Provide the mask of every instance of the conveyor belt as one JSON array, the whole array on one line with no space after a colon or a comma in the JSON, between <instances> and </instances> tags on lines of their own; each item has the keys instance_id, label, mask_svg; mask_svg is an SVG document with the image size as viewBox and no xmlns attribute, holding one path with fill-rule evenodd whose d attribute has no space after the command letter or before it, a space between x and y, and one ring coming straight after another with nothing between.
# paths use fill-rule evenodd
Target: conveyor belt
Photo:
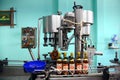
<instances>
[{"instance_id":1,"label":"conveyor belt","mask_svg":"<svg viewBox=\"0 0 120 80\"><path fill-rule=\"evenodd\" d=\"M90 73L92 74L78 75L72 75L74 76L69 75L65 76L59 75L51 75L50 80L102 80L102 73ZM116 73L110 73L110 77L109 80L120 80L120 72ZM42 80L39 78L40 74L36 80Z\"/></svg>"}]
</instances>

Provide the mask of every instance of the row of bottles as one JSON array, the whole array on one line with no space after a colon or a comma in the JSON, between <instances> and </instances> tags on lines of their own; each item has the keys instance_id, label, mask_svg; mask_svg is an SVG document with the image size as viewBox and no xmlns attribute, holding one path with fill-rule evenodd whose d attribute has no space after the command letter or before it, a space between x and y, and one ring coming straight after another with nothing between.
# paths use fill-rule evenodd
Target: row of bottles
<instances>
[{"instance_id":1,"label":"row of bottles","mask_svg":"<svg viewBox=\"0 0 120 80\"><path fill-rule=\"evenodd\" d=\"M58 52L58 57L56 67L59 72L58 74L68 75L69 74L73 74L71 75L76 74L88 74L88 68L89 66L88 61L88 57L86 52L84 52L84 56L82 59L81 56L80 52L77 53L77 58L75 59L74 60L73 53L71 53L69 59L66 54L67 53L62 54L65 56L64 57L62 60L60 52L59 54Z\"/></svg>"}]
</instances>

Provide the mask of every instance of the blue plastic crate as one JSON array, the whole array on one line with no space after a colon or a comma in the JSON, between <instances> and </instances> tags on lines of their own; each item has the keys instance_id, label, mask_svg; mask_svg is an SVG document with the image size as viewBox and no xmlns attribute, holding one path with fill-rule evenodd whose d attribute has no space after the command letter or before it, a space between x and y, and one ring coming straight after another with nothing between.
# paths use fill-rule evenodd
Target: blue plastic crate
<instances>
[{"instance_id":1,"label":"blue plastic crate","mask_svg":"<svg viewBox=\"0 0 120 80\"><path fill-rule=\"evenodd\" d=\"M40 70L44 70L46 66L46 62L44 61L29 61L31 62L26 62L23 67L24 67L25 72L32 73L37 70L39 71Z\"/></svg>"}]
</instances>

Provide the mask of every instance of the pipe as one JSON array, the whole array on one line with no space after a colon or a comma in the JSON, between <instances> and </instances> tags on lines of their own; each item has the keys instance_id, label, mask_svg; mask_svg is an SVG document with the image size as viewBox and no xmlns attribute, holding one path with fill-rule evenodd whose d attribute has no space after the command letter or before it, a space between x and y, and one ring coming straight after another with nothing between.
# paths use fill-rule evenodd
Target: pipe
<instances>
[{"instance_id":1,"label":"pipe","mask_svg":"<svg viewBox=\"0 0 120 80\"><path fill-rule=\"evenodd\" d=\"M35 59L32 52L31 48L28 48L29 52L31 56L32 60L36 60Z\"/></svg>"},{"instance_id":2,"label":"pipe","mask_svg":"<svg viewBox=\"0 0 120 80\"><path fill-rule=\"evenodd\" d=\"M36 59L40 60L40 28L41 30L40 20L44 18L42 17L43 18L38 18L38 58Z\"/></svg>"}]
</instances>

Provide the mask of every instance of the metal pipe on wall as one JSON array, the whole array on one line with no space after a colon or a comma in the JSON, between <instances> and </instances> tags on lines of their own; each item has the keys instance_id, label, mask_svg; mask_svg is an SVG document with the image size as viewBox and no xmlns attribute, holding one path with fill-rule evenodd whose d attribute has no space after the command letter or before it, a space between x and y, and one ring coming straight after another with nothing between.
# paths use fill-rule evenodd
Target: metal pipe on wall
<instances>
[{"instance_id":1,"label":"metal pipe on wall","mask_svg":"<svg viewBox=\"0 0 120 80\"><path fill-rule=\"evenodd\" d=\"M28 48L28 50L31 56L32 60L36 60L35 59L32 52L31 48Z\"/></svg>"},{"instance_id":2,"label":"metal pipe on wall","mask_svg":"<svg viewBox=\"0 0 120 80\"><path fill-rule=\"evenodd\" d=\"M44 18L39 18L38 21L38 58L36 59L40 60L40 28L41 28L40 24L40 20Z\"/></svg>"}]
</instances>

